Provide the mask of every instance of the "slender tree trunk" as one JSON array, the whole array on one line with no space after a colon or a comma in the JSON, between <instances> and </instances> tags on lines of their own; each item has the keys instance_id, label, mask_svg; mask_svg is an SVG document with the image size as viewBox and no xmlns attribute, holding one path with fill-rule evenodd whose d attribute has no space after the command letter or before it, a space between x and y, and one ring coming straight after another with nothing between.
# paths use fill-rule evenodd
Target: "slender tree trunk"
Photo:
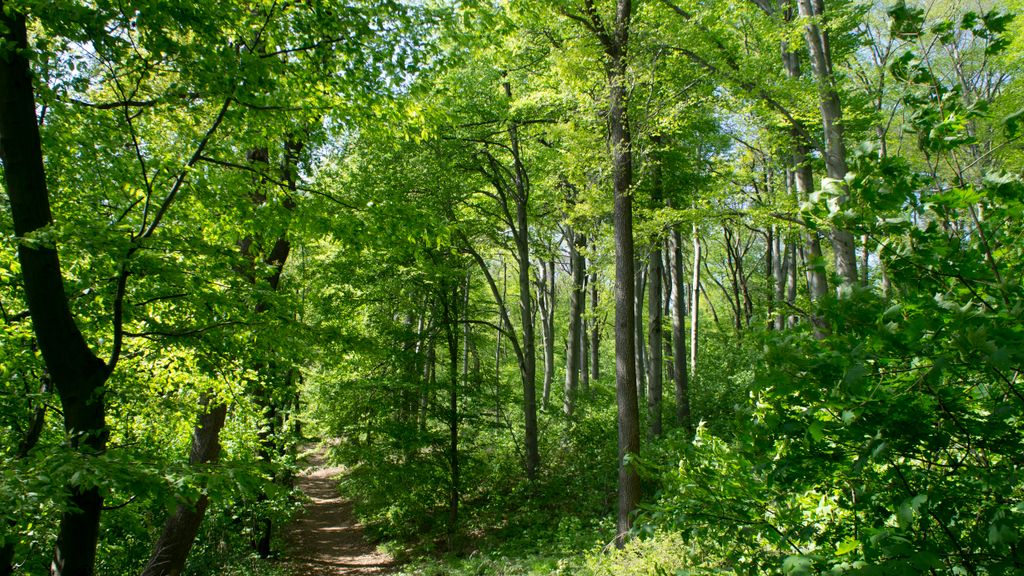
<instances>
[{"instance_id":1,"label":"slender tree trunk","mask_svg":"<svg viewBox=\"0 0 1024 576\"><path fill-rule=\"evenodd\" d=\"M685 315L685 297L684 274L682 263L682 239L678 228L674 228L671 233L670 249L671 303L672 337L676 410L676 424L683 427L692 433L689 399L689 387L686 354Z\"/></svg>"},{"instance_id":2,"label":"slender tree trunk","mask_svg":"<svg viewBox=\"0 0 1024 576\"><path fill-rule=\"evenodd\" d=\"M773 253L771 274L773 285L773 300L778 304L774 316L774 326L777 330L781 330L786 326L787 308L783 305L786 300L786 284L788 269L788 260L790 256L788 245L784 243L783 231L775 227L772 239L774 248Z\"/></svg>"},{"instance_id":3,"label":"slender tree trunk","mask_svg":"<svg viewBox=\"0 0 1024 576\"><path fill-rule=\"evenodd\" d=\"M540 267L540 275L537 285L537 300L541 318L542 340L544 359L544 373L542 391L541 409L546 412L549 403L554 371L554 345L552 316L554 312L554 303L553 292L548 291L549 275L547 263L541 260ZM554 284L552 278L550 283L553 289Z\"/></svg>"},{"instance_id":4,"label":"slender tree trunk","mask_svg":"<svg viewBox=\"0 0 1024 576\"><path fill-rule=\"evenodd\" d=\"M459 436L458 421L458 398L459 364L458 327L459 316L460 287L456 285L447 290L441 296L443 307L446 340L448 345L448 401L447 420L449 431L449 439L448 456L450 473L448 521L447 528L450 544L457 528L460 493L460 465L458 445Z\"/></svg>"},{"instance_id":5,"label":"slender tree trunk","mask_svg":"<svg viewBox=\"0 0 1024 576\"><path fill-rule=\"evenodd\" d=\"M791 241L787 241L786 246L786 253L788 257L786 264L787 273L786 300L791 310L796 303L798 278L797 261L797 246L795 242ZM790 313L787 324L791 328L795 326L797 321L797 315Z\"/></svg>"},{"instance_id":6,"label":"slender tree trunk","mask_svg":"<svg viewBox=\"0 0 1024 576\"><path fill-rule=\"evenodd\" d=\"M499 327L496 331L495 362L495 413L496 423L499 427L502 423L501 412L501 375L502 355L503 333ZM503 257L501 261L502 267L502 283L501 300L498 306L503 306L506 301L507 287L507 266Z\"/></svg>"},{"instance_id":7,"label":"slender tree trunk","mask_svg":"<svg viewBox=\"0 0 1024 576\"><path fill-rule=\"evenodd\" d=\"M553 381L555 369L555 342L556 338L555 329L555 311L557 302L556 295L556 267L553 255L546 263L548 270L547 278L548 284L547 292L548 296L549 308L548 315L546 319L547 324L546 328L549 334L549 339L545 346L544 354L545 358L545 379Z\"/></svg>"},{"instance_id":8,"label":"slender tree trunk","mask_svg":"<svg viewBox=\"0 0 1024 576\"><path fill-rule=\"evenodd\" d=\"M569 317L566 350L566 370L563 403L563 410L566 416L572 416L574 411L581 363L580 355L583 336L581 324L584 303L583 298L584 264L580 249L585 247L585 236L569 229L568 237L570 265L572 278L572 284L569 297Z\"/></svg>"},{"instance_id":9,"label":"slender tree trunk","mask_svg":"<svg viewBox=\"0 0 1024 576\"><path fill-rule=\"evenodd\" d=\"M869 238L867 234L863 234L861 238L862 255L860 267L860 282L861 286L866 287L869 285Z\"/></svg>"},{"instance_id":10,"label":"slender tree trunk","mask_svg":"<svg viewBox=\"0 0 1024 576\"><path fill-rule=\"evenodd\" d=\"M524 394L525 431L524 436L526 452L526 467L527 477L531 480L535 480L540 464L538 437L536 391L536 361L534 327L534 317L530 292L530 262L528 236L527 205L525 201L517 203L517 217L520 233L517 241L519 272L520 308L523 340L522 345L523 360L522 367L522 378Z\"/></svg>"},{"instance_id":11,"label":"slender tree trunk","mask_svg":"<svg viewBox=\"0 0 1024 576\"><path fill-rule=\"evenodd\" d=\"M109 434L105 419L104 386L112 370L91 351L74 320L65 293L57 248L44 242L18 242L18 252L27 303L40 351L61 401L65 428L72 448L82 454L97 455L105 451ZM4 168L5 186L16 238L29 238L52 223L30 68L26 55L31 52L27 40L25 15L0 0L0 32L8 46L0 63L0 155ZM93 574L103 496L98 488L84 486L68 479L69 502L61 516L51 574L65 576L89 576ZM120 336L115 336L115 344L119 347Z\"/></svg>"},{"instance_id":12,"label":"slender tree trunk","mask_svg":"<svg viewBox=\"0 0 1024 576\"><path fill-rule=\"evenodd\" d=\"M662 253L660 247L660 243L656 243L650 254L648 269L648 336L650 355L648 362L648 386L649 435L653 438L660 437L663 431L662 412L663 382L663 362L662 353L663 349L662 332Z\"/></svg>"},{"instance_id":13,"label":"slender tree trunk","mask_svg":"<svg viewBox=\"0 0 1024 576\"><path fill-rule=\"evenodd\" d=\"M527 476L531 481L535 479L540 465L538 438L536 395L536 361L534 323L531 294L529 232L528 212L529 190L526 171L521 156L517 122L510 122L508 132L513 161L514 198L516 210L516 228L515 238L519 268L519 286L522 333L522 348L521 372L524 394L526 469ZM511 84L507 81L502 84L507 98L511 99Z\"/></svg>"},{"instance_id":14,"label":"slender tree trunk","mask_svg":"<svg viewBox=\"0 0 1024 576\"><path fill-rule=\"evenodd\" d=\"M589 283L590 299L589 297L590 315L590 359L591 379L596 382L600 377L600 370L599 351L600 339L598 317L598 300L597 277L593 262L591 262L591 271Z\"/></svg>"},{"instance_id":15,"label":"slender tree trunk","mask_svg":"<svg viewBox=\"0 0 1024 576\"><path fill-rule=\"evenodd\" d=\"M588 395L590 386L589 357L588 320L586 313L587 307L587 280L589 277L586 271L586 260L584 256L581 256L581 266L584 270L580 296L581 323L579 339L580 347L580 387L581 391L584 395Z\"/></svg>"},{"instance_id":16,"label":"slender tree trunk","mask_svg":"<svg viewBox=\"0 0 1024 576\"><path fill-rule=\"evenodd\" d=\"M700 273L702 250L701 242L696 224L693 224L692 229L693 256L692 277L692 302L690 308L691 333L690 338L690 370L689 374L690 378L696 378L697 374L698 337L700 294Z\"/></svg>"},{"instance_id":17,"label":"slender tree trunk","mask_svg":"<svg viewBox=\"0 0 1024 576\"><path fill-rule=\"evenodd\" d=\"M427 425L429 413L431 397L436 389L436 355L435 340L432 335L428 341L426 353L425 368L424 378L427 386L421 397L420 404L419 427L421 434L425 434L427 430Z\"/></svg>"},{"instance_id":18,"label":"slender tree trunk","mask_svg":"<svg viewBox=\"0 0 1024 576\"><path fill-rule=\"evenodd\" d=\"M589 394L590 388L589 344L588 329L589 318L584 317L581 322L580 355L581 362L580 373L580 387L581 393L585 396ZM583 299L586 300L586 290L583 291Z\"/></svg>"},{"instance_id":19,"label":"slender tree trunk","mask_svg":"<svg viewBox=\"0 0 1024 576\"><path fill-rule=\"evenodd\" d=\"M730 226L723 226L724 240L726 251L731 293L726 291L728 297L734 313L734 327L738 335L741 335L743 330L743 304L740 297L739 258L738 253L733 242L733 234Z\"/></svg>"},{"instance_id":20,"label":"slender tree trunk","mask_svg":"<svg viewBox=\"0 0 1024 576\"><path fill-rule=\"evenodd\" d=\"M635 358L638 401L645 404L647 395L646 360L646 348L644 332L644 316L643 312L646 289L646 266L638 259L635 264L636 275L634 293L635 297L634 304L635 330Z\"/></svg>"}]
</instances>

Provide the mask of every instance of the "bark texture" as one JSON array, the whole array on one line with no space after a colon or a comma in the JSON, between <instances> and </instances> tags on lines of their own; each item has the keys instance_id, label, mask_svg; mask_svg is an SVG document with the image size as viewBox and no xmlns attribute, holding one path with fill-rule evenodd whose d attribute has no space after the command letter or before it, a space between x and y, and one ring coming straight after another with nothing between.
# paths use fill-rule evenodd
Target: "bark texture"
<instances>
[{"instance_id":1,"label":"bark texture","mask_svg":"<svg viewBox=\"0 0 1024 576\"><path fill-rule=\"evenodd\" d=\"M569 240L569 251L572 283L569 296L569 315L566 356L566 372L563 402L563 411L566 416L573 416L580 377L582 342L584 338L582 327L582 320L583 308L585 304L583 296L584 285L584 258L580 251L586 244L585 236L570 229L568 236Z\"/></svg>"},{"instance_id":2,"label":"bark texture","mask_svg":"<svg viewBox=\"0 0 1024 576\"><path fill-rule=\"evenodd\" d=\"M142 572L142 576L177 576L182 574L188 556L198 532L209 503L208 497L204 492L193 505L179 504L172 515L167 519L148 563ZM192 437L189 463L191 467L216 463L220 454L219 434L225 422L227 407L224 403L215 403L211 406L211 401L207 398L203 401L204 409L194 430Z\"/></svg>"},{"instance_id":3,"label":"bark texture","mask_svg":"<svg viewBox=\"0 0 1024 576\"><path fill-rule=\"evenodd\" d=\"M66 295L56 247L42 233L52 222L30 67L25 55L29 51L25 15L0 0L0 26L6 46L0 59L0 158L4 167L5 187L9 200L15 235L21 239L18 249L27 303L40 351L61 401L65 429L72 447L85 455L98 455L106 449L107 437L103 388L111 369L90 350L72 316ZM103 497L98 489L69 484L69 505L61 517L51 573L64 576L88 576L93 574Z\"/></svg>"}]
</instances>

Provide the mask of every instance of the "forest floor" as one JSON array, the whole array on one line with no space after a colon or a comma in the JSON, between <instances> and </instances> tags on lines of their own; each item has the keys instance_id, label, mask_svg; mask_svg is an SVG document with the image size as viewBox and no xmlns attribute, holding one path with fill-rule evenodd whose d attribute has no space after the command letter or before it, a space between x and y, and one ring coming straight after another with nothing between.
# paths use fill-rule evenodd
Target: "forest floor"
<instances>
[{"instance_id":1,"label":"forest floor","mask_svg":"<svg viewBox=\"0 0 1024 576\"><path fill-rule=\"evenodd\" d=\"M287 553L290 569L297 576L360 575L379 575L391 573L395 567L391 558L377 551L375 547L366 540L363 530L355 518L352 503L339 496L336 478L345 471L340 467L332 467L326 463L323 450L317 450L306 458L308 466L297 479L297 486L310 500L304 511L286 530Z\"/></svg>"}]
</instances>

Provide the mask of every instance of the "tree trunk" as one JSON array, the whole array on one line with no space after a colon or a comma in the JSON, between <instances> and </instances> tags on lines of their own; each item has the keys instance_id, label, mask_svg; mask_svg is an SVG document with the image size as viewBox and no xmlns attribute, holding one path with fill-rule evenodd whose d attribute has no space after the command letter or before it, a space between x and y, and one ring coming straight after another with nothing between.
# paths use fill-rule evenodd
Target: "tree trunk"
<instances>
[{"instance_id":1,"label":"tree trunk","mask_svg":"<svg viewBox=\"0 0 1024 576\"><path fill-rule=\"evenodd\" d=\"M862 252L860 267L860 283L862 287L868 287L869 283L869 237L867 234L863 234L861 238Z\"/></svg>"},{"instance_id":2,"label":"tree trunk","mask_svg":"<svg viewBox=\"0 0 1024 576\"><path fill-rule=\"evenodd\" d=\"M531 480L535 480L540 464L538 437L536 394L536 365L535 342L532 305L530 294L530 261L528 237L527 204L524 196L523 201L516 202L518 228L520 232L517 239L519 271L520 306L523 340L522 346L523 360L521 368L524 396L525 429L524 436L526 452L526 476ZM514 144L513 148L518 150L518 144Z\"/></svg>"},{"instance_id":3,"label":"tree trunk","mask_svg":"<svg viewBox=\"0 0 1024 576\"><path fill-rule=\"evenodd\" d=\"M591 379L596 382L600 377L600 370L599 351L600 339L598 317L598 303L597 274L594 270L594 264L591 263L591 272L589 282L589 290L590 294L589 303L591 313L590 316L590 359Z\"/></svg>"},{"instance_id":4,"label":"tree trunk","mask_svg":"<svg viewBox=\"0 0 1024 576\"><path fill-rule=\"evenodd\" d=\"M635 361L634 260L632 201L632 168L631 135L628 123L626 77L626 56L632 7L631 0L616 0L616 14L611 34L599 30L607 55L607 74L609 89L609 110L608 121L610 145L613 157L613 223L616 260L615 297L616 388L618 414L618 455L619 461L617 529L616 546L623 547L632 522L631 515L638 505L641 494L640 478L635 465L627 462L627 457L639 455L640 449L639 411L636 393L637 377ZM596 13L592 0L585 0L592 14Z\"/></svg>"},{"instance_id":5,"label":"tree trunk","mask_svg":"<svg viewBox=\"0 0 1024 576\"><path fill-rule=\"evenodd\" d=\"M685 300L684 273L682 263L681 235L677 227L671 231L670 251L671 303L672 336L676 413L676 424L683 427L692 433L689 399L689 387L686 354L685 315Z\"/></svg>"},{"instance_id":6,"label":"tree trunk","mask_svg":"<svg viewBox=\"0 0 1024 576\"><path fill-rule=\"evenodd\" d=\"M263 461L270 464L276 451L274 444L277 435L279 407L272 392L262 388L255 395L255 400L268 419L259 431L260 448L258 454ZM276 292L279 286L284 267L290 254L291 245L286 233L282 233L275 240L269 252L260 261L271 270L266 278L271 290ZM254 518L254 548L262 559L268 559L271 554L273 523L271 517ZM287 182L291 191L297 191L297 182L294 170L303 144L289 140L285 144L285 160L282 167L283 181ZM243 270L243 276L252 284L256 284L259 278L256 264L257 254L253 251L258 237L251 235L239 242L240 252L250 266ZM267 381L279 381L281 371L274 359L265 364L257 367L257 371L270 373ZM265 163L269 162L269 154L266 148L252 150L247 156L250 160ZM253 205L258 208L266 203L267 197L262 192L252 195ZM255 312L260 314L269 310L269 305L263 301L256 303ZM290 211L296 207L290 199L283 204ZM265 501L269 498L262 489L257 501ZM286 375L284 382L290 386L290 378ZM199 523L206 507L200 511ZM275 476L274 481L280 482ZM289 369L285 374L291 374Z\"/></svg>"},{"instance_id":7,"label":"tree trunk","mask_svg":"<svg viewBox=\"0 0 1024 576\"><path fill-rule=\"evenodd\" d=\"M458 400L459 360L458 332L460 287L456 285L447 293L441 295L444 309L445 330L448 346L448 370L449 400L447 414L449 433L449 447L448 454L450 473L448 523L447 528L449 543L456 532L457 526L460 495L460 464L458 447L459 433ZM468 275L465 287L468 295Z\"/></svg>"},{"instance_id":8,"label":"tree trunk","mask_svg":"<svg viewBox=\"0 0 1024 576\"><path fill-rule=\"evenodd\" d=\"M795 306L796 302L798 278L797 263L797 246L795 242L791 241L787 241L786 246L786 252L787 256L786 265L787 274L786 299L790 309ZM796 325L797 316L791 312L788 317L787 325L792 328Z\"/></svg>"},{"instance_id":9,"label":"tree trunk","mask_svg":"<svg viewBox=\"0 0 1024 576\"><path fill-rule=\"evenodd\" d=\"M538 305L541 317L542 341L544 360L544 370L541 409L546 411L549 404L550 395L554 371L554 340L553 327L554 299L554 265L552 260L549 273L549 267L543 260L540 264L540 276L537 283Z\"/></svg>"},{"instance_id":10,"label":"tree trunk","mask_svg":"<svg viewBox=\"0 0 1024 576\"><path fill-rule=\"evenodd\" d=\"M586 271L586 261L585 257L581 256L581 266L584 270L580 298L581 322L579 339L580 345L580 390L585 395L589 395L590 384L589 361L589 348L588 327L589 321L586 313L587 307L587 281L589 277Z\"/></svg>"},{"instance_id":11,"label":"tree trunk","mask_svg":"<svg viewBox=\"0 0 1024 576\"><path fill-rule=\"evenodd\" d=\"M635 340L635 365L638 402L646 403L647 392L645 336L643 308L646 290L646 266L638 260L633 264L636 271L634 293L635 297L634 304Z\"/></svg>"},{"instance_id":12,"label":"tree trunk","mask_svg":"<svg viewBox=\"0 0 1024 576\"><path fill-rule=\"evenodd\" d=\"M777 227L773 227L774 231L772 238L773 250L771 276L773 295L773 300L776 304L773 320L775 329L781 330L785 327L788 308L784 306L786 299L786 285L788 269L788 260L790 256L788 245L784 243L783 231Z\"/></svg>"},{"instance_id":13,"label":"tree trunk","mask_svg":"<svg viewBox=\"0 0 1024 576\"><path fill-rule=\"evenodd\" d=\"M540 464L538 437L536 395L536 364L534 320L530 287L530 259L528 209L529 193L526 171L522 161L517 123L509 122L508 133L513 160L514 200L516 211L516 225L514 231L519 267L519 286L522 333L521 360L520 364L524 395L526 466L527 479L535 480ZM511 99L512 95L510 83L506 81L503 85L506 97Z\"/></svg>"},{"instance_id":14,"label":"tree trunk","mask_svg":"<svg viewBox=\"0 0 1024 576\"><path fill-rule=\"evenodd\" d=\"M693 260L692 275L692 302L690 308L691 333L690 338L690 378L696 378L697 372L698 338L700 290L701 242L698 232L697 226L694 222L692 226Z\"/></svg>"},{"instance_id":15,"label":"tree trunk","mask_svg":"<svg viewBox=\"0 0 1024 576\"><path fill-rule=\"evenodd\" d=\"M831 58L831 52L827 34L818 24L824 17L824 5L822 0L797 0L799 15L806 20L804 35L810 56L810 60L819 89L819 105L825 133L825 162L827 175L840 189L838 202L841 206L848 198L848 187L845 181L847 169L841 101L836 87ZM853 285L858 282L855 243L851 232L834 228L831 232L831 237L837 271L844 284Z\"/></svg>"},{"instance_id":16,"label":"tree trunk","mask_svg":"<svg viewBox=\"0 0 1024 576\"><path fill-rule=\"evenodd\" d=\"M166 520L161 534L154 546L154 550L146 566L142 572L142 576L177 576L182 574L188 556L198 532L209 503L208 497L204 492L193 505L179 504L172 515ZM219 402L210 407L210 397L204 397L202 404L203 409L193 433L189 461L190 467L218 462L220 453L219 434L225 422L227 405Z\"/></svg>"},{"instance_id":17,"label":"tree trunk","mask_svg":"<svg viewBox=\"0 0 1024 576\"><path fill-rule=\"evenodd\" d=\"M799 202L807 201L814 190L812 169L809 160L810 147L801 126L792 126L790 132L794 147L790 169ZM807 269L810 300L816 301L827 293L827 278L824 271L819 237L815 230L805 230L805 243L811 265ZM787 77L793 79L801 78L800 53L791 50L788 41L783 41L781 45L782 59ZM788 8L785 14L786 22L792 21L793 17L792 9Z\"/></svg>"},{"instance_id":18,"label":"tree trunk","mask_svg":"<svg viewBox=\"0 0 1024 576\"><path fill-rule=\"evenodd\" d=\"M583 299L583 290L584 272L583 257L579 250L585 247L586 237L569 228L568 236L569 254L572 282L569 298L569 314L568 331L566 347L566 370L563 403L563 411L566 416L572 416L574 411L581 363L580 354L582 350L581 341L583 337L581 322L584 304Z\"/></svg>"},{"instance_id":19,"label":"tree trunk","mask_svg":"<svg viewBox=\"0 0 1024 576\"><path fill-rule=\"evenodd\" d=\"M72 316L66 295L56 247L42 240L28 241L34 234L52 223L30 68L25 55L29 53L25 15L0 0L0 29L8 46L0 63L0 151L15 236L27 239L17 244L27 304L40 351L61 401L65 428L72 448L86 455L96 455L105 451L109 433L106 427L103 387L112 370L90 350ZM103 498L99 489L68 482L69 502L61 517L51 573L64 576L87 576L93 574Z\"/></svg>"},{"instance_id":20,"label":"tree trunk","mask_svg":"<svg viewBox=\"0 0 1024 576\"><path fill-rule=\"evenodd\" d=\"M655 243L649 258L648 271L648 340L649 344L648 373L648 387L649 435L653 438L660 437L663 431L662 412L663 380L663 361L662 354L663 350L662 331L662 254L659 243Z\"/></svg>"}]
</instances>

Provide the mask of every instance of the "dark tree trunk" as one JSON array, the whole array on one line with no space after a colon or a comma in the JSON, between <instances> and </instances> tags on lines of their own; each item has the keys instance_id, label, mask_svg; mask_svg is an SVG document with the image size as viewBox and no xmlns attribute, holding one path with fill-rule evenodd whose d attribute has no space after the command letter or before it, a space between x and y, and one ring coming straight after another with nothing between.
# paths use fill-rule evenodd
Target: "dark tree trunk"
<instances>
[{"instance_id":1,"label":"dark tree trunk","mask_svg":"<svg viewBox=\"0 0 1024 576\"><path fill-rule=\"evenodd\" d=\"M615 285L615 322L616 390L618 413L618 455L619 461L617 529L616 546L624 546L632 522L632 513L637 508L641 494L640 478L635 465L627 463L627 456L640 454L639 411L637 393L635 318L633 221L632 212L632 165L631 138L627 109L627 49L632 7L631 0L616 0L614 24L608 30L602 25L594 29L606 52L606 69L609 88L609 109L608 122L610 147L612 152L613 192L613 221L616 262ZM585 0L585 9L596 18L597 12L592 0Z\"/></svg>"},{"instance_id":2,"label":"dark tree trunk","mask_svg":"<svg viewBox=\"0 0 1024 576\"><path fill-rule=\"evenodd\" d=\"M95 455L105 451L109 432L106 427L103 388L111 369L90 350L72 316L65 293L57 249L43 241L22 241L18 246L26 299L40 351L61 401L65 426L72 448L84 454ZM0 61L0 157L3 163L6 188L16 237L27 238L52 223L40 138L36 116L32 76L25 54L29 53L25 15L0 0L0 27L8 47ZM51 573L63 576L87 576L93 574L103 497L98 489L69 484L69 505L61 517Z\"/></svg>"},{"instance_id":3,"label":"dark tree trunk","mask_svg":"<svg viewBox=\"0 0 1024 576\"><path fill-rule=\"evenodd\" d=\"M443 303L445 331L448 347L449 360L448 365L448 404L447 417L449 432L449 440L448 455L450 476L448 522L447 529L450 541L456 532L460 494L460 465L458 445L459 433L458 401L459 359L458 332L460 290L458 286L454 286L440 297Z\"/></svg>"},{"instance_id":4,"label":"dark tree trunk","mask_svg":"<svg viewBox=\"0 0 1024 576\"><path fill-rule=\"evenodd\" d=\"M585 236L570 229L568 234L570 263L572 278L572 285L570 291L568 332L566 350L566 370L563 403L563 411L566 416L572 416L574 411L581 363L580 354L582 349L581 344L583 337L581 325L584 302L583 297L584 267L583 256L580 252L580 248L585 248L586 242Z\"/></svg>"},{"instance_id":5,"label":"dark tree trunk","mask_svg":"<svg viewBox=\"0 0 1024 576\"><path fill-rule=\"evenodd\" d=\"M590 317L589 327L590 329L590 359L591 379L597 381L600 377L600 363L599 359L600 331L597 313L598 301L597 278L596 271L593 271L593 263L591 263L591 272L589 282L589 287L590 299L589 297Z\"/></svg>"},{"instance_id":6,"label":"dark tree trunk","mask_svg":"<svg viewBox=\"0 0 1024 576\"><path fill-rule=\"evenodd\" d=\"M202 494L193 505L179 504L172 515L166 520L162 532L155 545L153 554L142 572L142 576L177 576L182 574L187 558L198 532L210 500L206 494ZM227 410L226 404L216 403L211 408L209 397L203 400L203 411L193 432L189 463L191 467L218 462L220 453L219 434L224 424Z\"/></svg>"},{"instance_id":7,"label":"dark tree trunk","mask_svg":"<svg viewBox=\"0 0 1024 576\"><path fill-rule=\"evenodd\" d=\"M662 253L660 249L660 244L655 244L650 254L648 268L648 338L650 355L647 362L648 370L648 386L649 436L654 437L660 437L663 431L662 410L663 382L662 299Z\"/></svg>"},{"instance_id":8,"label":"dark tree trunk","mask_svg":"<svg viewBox=\"0 0 1024 576\"><path fill-rule=\"evenodd\" d=\"M588 326L589 321L586 314L587 306L587 281L589 277L586 267L586 258L580 255L580 264L583 269L583 274L579 305L581 313L581 319L580 334L578 339L580 344L580 389L584 395L589 394L590 384L589 361L589 349ZM586 238L584 237L584 245Z\"/></svg>"},{"instance_id":9,"label":"dark tree trunk","mask_svg":"<svg viewBox=\"0 0 1024 576\"><path fill-rule=\"evenodd\" d=\"M509 122L508 133L513 162L513 174L515 214L515 225L512 230L515 239L519 273L520 312L522 328L522 339L520 365L524 393L525 437L526 459L525 466L528 479L535 480L540 464L538 437L536 395L536 360L534 322L530 285L530 256L528 210L530 189L520 150L520 145L517 122ZM506 97L511 99L512 95L510 83L506 81L503 85Z\"/></svg>"}]
</instances>

